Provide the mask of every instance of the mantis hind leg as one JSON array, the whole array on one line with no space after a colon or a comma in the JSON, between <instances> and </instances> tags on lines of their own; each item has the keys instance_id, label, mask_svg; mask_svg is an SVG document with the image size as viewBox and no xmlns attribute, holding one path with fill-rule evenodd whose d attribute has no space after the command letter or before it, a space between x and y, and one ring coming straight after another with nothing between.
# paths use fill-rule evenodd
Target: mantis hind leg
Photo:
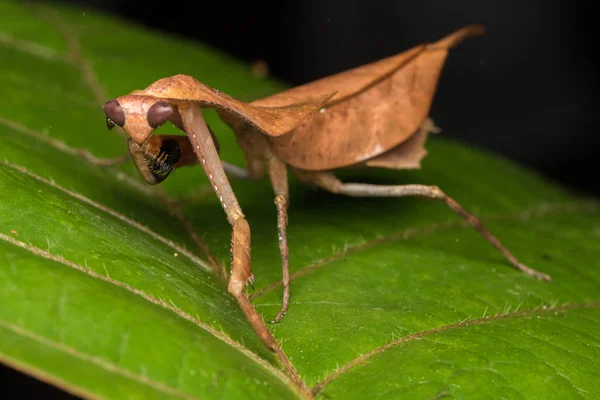
<instances>
[{"instance_id":1,"label":"mantis hind leg","mask_svg":"<svg viewBox=\"0 0 600 400\"><path fill-rule=\"evenodd\" d=\"M430 186L417 184L399 185L378 185L358 183L342 183L333 173L327 172L303 173L301 179L308 183L312 183L328 191L344 195L356 197L401 197L412 196L440 200L472 226L476 230L491 244L503 254L513 267L529 275L542 280L550 281L551 277L544 273L535 270L521 263L502 245L500 241L485 228L479 219L467 211L456 201L446 194L436 186Z\"/></svg>"}]
</instances>

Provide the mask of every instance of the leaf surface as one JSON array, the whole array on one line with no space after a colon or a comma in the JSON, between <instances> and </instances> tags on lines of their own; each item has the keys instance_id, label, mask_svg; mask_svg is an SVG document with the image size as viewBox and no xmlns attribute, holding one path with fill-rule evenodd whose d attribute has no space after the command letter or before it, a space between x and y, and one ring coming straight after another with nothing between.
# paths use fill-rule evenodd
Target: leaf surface
<instances>
[{"instance_id":1,"label":"leaf surface","mask_svg":"<svg viewBox=\"0 0 600 400\"><path fill-rule=\"evenodd\" d=\"M126 153L124 138L105 130L101 102L143 87L156 79L180 73L192 75L234 97L249 101L284 88L278 82L253 76L249 67L202 45L160 35L97 13L69 8L32 7L0 1L0 81L5 101L0 121L0 361L84 397L127 398L295 398L301 396L282 371L275 357L261 346L223 284L210 271L227 265L231 229L200 168L180 169L159 187L145 187L131 163L103 168L84 158L81 149L97 157L118 157ZM512 269L499 254L441 204L417 199L349 199L307 188L292 178L289 235L292 281L290 310L282 323L270 327L305 381L322 398L482 398L599 398L600 359L600 216L598 203L577 196L495 156L444 139L431 137L422 171L403 172L375 170L342 174L343 179L391 184L414 183L437 184L480 218L523 263L552 275L553 283L538 282ZM281 302L280 265L272 191L267 182L231 182L252 228L253 269L257 279L252 301L267 320L275 316ZM211 112L206 119L220 139L223 160L245 165L231 133Z\"/></svg>"}]
</instances>

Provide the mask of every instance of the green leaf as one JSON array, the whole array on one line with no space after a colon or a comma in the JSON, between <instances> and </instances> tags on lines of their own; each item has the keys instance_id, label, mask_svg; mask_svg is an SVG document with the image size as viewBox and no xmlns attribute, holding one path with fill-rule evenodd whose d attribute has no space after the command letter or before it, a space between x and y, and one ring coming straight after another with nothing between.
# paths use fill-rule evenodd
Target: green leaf
<instances>
[{"instance_id":1,"label":"green leaf","mask_svg":"<svg viewBox=\"0 0 600 400\"><path fill-rule=\"evenodd\" d=\"M45 8L0 1L0 78L4 100L0 121L0 362L80 396L110 398L302 398L275 356L264 348L212 269L228 265L230 227L200 168L181 169L157 188L144 185L130 161L117 167L99 167L88 157L119 157L126 152L123 137L105 128L101 102L144 87L158 78L179 73L189 74L237 98L248 100L281 90L280 82L253 76L250 67L205 46L151 32L104 15L65 7ZM444 139L431 137L422 171L372 171L345 173L343 179L391 184L418 183L438 185L475 214L524 263L553 276L551 283L537 281L516 271L497 252L440 203L416 199L374 199L346 198L305 187L292 177L289 236L292 279L290 311L281 324L269 326L305 382L321 398L521 398L532 399L599 398L600 358L600 208L597 202L580 197L498 157ZM267 182L231 182L252 228L253 269L256 276L253 304L267 320L276 315L281 303L281 276L272 190ZM243 166L243 156L230 131L210 112L206 118L220 140L224 159Z\"/></svg>"}]
</instances>

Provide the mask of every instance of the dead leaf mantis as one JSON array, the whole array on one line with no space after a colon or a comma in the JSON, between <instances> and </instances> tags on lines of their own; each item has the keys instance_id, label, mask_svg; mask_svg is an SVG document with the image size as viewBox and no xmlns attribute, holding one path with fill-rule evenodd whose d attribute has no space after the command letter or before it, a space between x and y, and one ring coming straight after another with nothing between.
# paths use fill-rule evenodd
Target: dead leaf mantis
<instances>
[{"instance_id":1,"label":"dead leaf mantis","mask_svg":"<svg viewBox=\"0 0 600 400\"><path fill-rule=\"evenodd\" d=\"M391 186L340 182L333 173L336 169L352 166L358 166L404 169L420 168L421 159L426 155L424 146L428 133L436 131L428 115L441 70L450 49L469 37L483 34L483 27L471 24L434 43L419 45L400 54L249 103L238 101L186 75L178 75L158 80L146 88L107 102L103 107L109 128L115 125L121 126L129 135L128 148L141 175L150 184L161 183L175 168L197 164L203 167L232 227L231 262L228 290L236 299L257 334L269 348L274 349L275 341L243 292L245 285L253 281L250 253L250 228L228 180L226 171L236 173L230 166L219 159L217 141L203 119L200 107L216 109L220 117L233 130L247 160L247 177L258 179L268 174L274 190L284 287L282 307L273 322L279 322L288 310L289 300L288 246L286 232L288 222L287 211L289 202L287 170L291 170L304 182L331 192L349 196L390 197L414 196L440 200L464 219L504 255L514 268L539 279L550 280L549 276L523 265L491 234L485 229L479 220L437 187L417 184ZM169 120L188 136L152 135L153 131Z\"/></svg>"}]
</instances>

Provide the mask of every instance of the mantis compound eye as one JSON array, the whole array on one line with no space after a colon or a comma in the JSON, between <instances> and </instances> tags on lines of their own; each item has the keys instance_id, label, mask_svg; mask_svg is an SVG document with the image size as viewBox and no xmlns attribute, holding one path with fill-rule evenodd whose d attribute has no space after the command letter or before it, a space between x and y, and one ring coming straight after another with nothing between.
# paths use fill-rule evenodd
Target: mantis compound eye
<instances>
[{"instance_id":1,"label":"mantis compound eye","mask_svg":"<svg viewBox=\"0 0 600 400\"><path fill-rule=\"evenodd\" d=\"M125 123L125 113L121 106L117 100L111 100L103 105L103 111L107 117L107 121L106 121L108 129L112 129L115 124L122 127Z\"/></svg>"},{"instance_id":2,"label":"mantis compound eye","mask_svg":"<svg viewBox=\"0 0 600 400\"><path fill-rule=\"evenodd\" d=\"M164 101L159 101L150 107L147 113L147 122L152 128L156 128L165 123L170 117L174 111L174 107L170 104Z\"/></svg>"},{"instance_id":3,"label":"mantis compound eye","mask_svg":"<svg viewBox=\"0 0 600 400\"><path fill-rule=\"evenodd\" d=\"M158 136L153 136L149 142L143 147L138 146L132 139L128 140L128 147L137 169L146 182L150 184L156 184L161 182L167 178L175 169L174 165L180 160L182 151L177 141L172 139L163 139Z\"/></svg>"}]
</instances>

